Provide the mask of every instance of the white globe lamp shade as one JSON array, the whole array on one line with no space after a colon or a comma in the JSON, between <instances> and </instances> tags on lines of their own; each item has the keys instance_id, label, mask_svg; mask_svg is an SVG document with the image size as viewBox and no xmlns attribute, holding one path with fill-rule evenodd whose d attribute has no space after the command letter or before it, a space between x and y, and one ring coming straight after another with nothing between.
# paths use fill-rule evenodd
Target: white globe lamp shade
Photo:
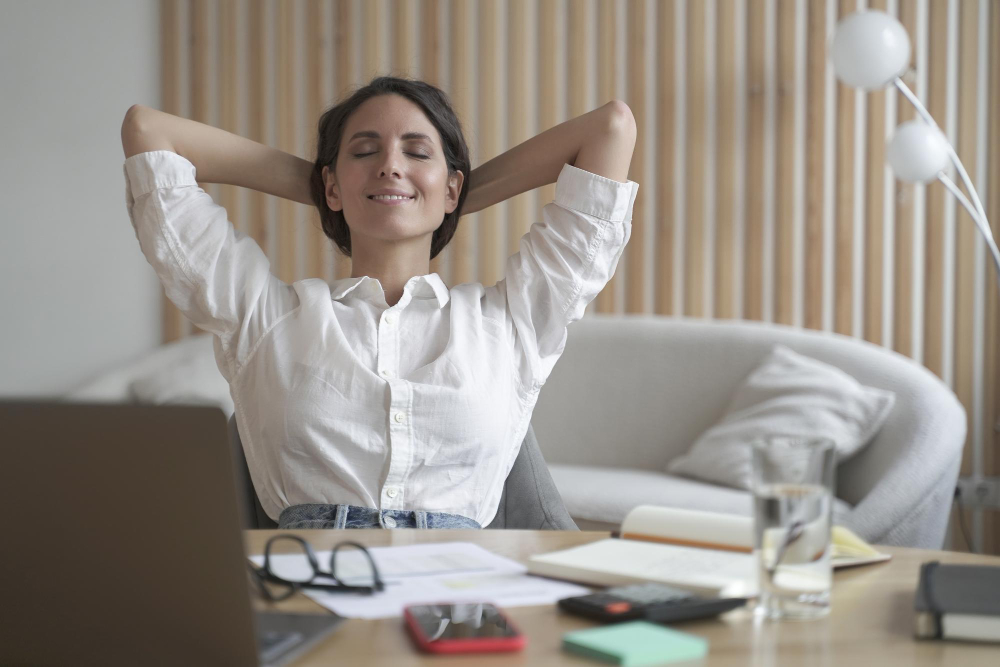
<instances>
[{"instance_id":1,"label":"white globe lamp shade","mask_svg":"<svg viewBox=\"0 0 1000 667\"><path fill-rule=\"evenodd\" d=\"M914 183L928 182L936 179L937 175L949 167L950 161L947 141L941 131L919 120L915 120L899 125L887 148L886 157L899 180Z\"/></svg>"},{"instance_id":2,"label":"white globe lamp shade","mask_svg":"<svg viewBox=\"0 0 1000 667\"><path fill-rule=\"evenodd\" d=\"M868 90L881 89L905 72L909 65L911 47L909 38L902 24L895 18L884 12L873 10L867 10L850 14L838 23L831 48L834 68L837 77L847 85Z\"/></svg>"}]
</instances>

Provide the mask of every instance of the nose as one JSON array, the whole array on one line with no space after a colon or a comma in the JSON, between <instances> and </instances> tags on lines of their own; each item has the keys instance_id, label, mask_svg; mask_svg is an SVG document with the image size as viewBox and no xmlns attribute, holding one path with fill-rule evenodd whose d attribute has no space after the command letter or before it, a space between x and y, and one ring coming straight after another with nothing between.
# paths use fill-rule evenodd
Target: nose
<instances>
[{"instance_id":1,"label":"nose","mask_svg":"<svg viewBox=\"0 0 1000 667\"><path fill-rule=\"evenodd\" d=\"M399 164L400 164L400 158L395 150L387 150L379 169L379 177L387 176L400 177L401 175Z\"/></svg>"}]
</instances>

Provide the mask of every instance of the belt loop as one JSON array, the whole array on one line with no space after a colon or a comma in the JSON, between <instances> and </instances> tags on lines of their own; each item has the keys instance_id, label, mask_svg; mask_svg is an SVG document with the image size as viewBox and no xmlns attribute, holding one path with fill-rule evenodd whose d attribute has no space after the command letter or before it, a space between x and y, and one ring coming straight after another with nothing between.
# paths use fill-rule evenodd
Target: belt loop
<instances>
[{"instance_id":1,"label":"belt loop","mask_svg":"<svg viewBox=\"0 0 1000 667\"><path fill-rule=\"evenodd\" d=\"M427 512L425 511L415 511L415 524L416 528L421 529L428 529Z\"/></svg>"},{"instance_id":2,"label":"belt loop","mask_svg":"<svg viewBox=\"0 0 1000 667\"><path fill-rule=\"evenodd\" d=\"M335 521L334 525L335 529L345 529L348 516L348 505L342 504L338 504L336 507Z\"/></svg>"}]
</instances>

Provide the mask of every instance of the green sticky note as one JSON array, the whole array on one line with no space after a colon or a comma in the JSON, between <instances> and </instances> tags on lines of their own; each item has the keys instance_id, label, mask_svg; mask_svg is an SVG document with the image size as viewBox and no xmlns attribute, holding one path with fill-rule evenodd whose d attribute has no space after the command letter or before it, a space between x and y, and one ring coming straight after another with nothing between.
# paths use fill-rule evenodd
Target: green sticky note
<instances>
[{"instance_id":1,"label":"green sticky note","mask_svg":"<svg viewBox=\"0 0 1000 667\"><path fill-rule=\"evenodd\" d=\"M670 629L663 626L644 621L634 621L591 629L569 632L563 636L563 650L612 663L633 667L696 659L706 656L708 650L708 641L700 637Z\"/></svg>"}]
</instances>

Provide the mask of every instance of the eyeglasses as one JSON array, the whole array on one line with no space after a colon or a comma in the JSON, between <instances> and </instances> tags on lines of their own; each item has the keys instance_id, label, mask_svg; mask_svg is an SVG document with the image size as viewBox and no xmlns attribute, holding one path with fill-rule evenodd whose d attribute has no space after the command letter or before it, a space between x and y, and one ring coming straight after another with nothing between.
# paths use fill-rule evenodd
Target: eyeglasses
<instances>
[{"instance_id":1,"label":"eyeglasses","mask_svg":"<svg viewBox=\"0 0 1000 667\"><path fill-rule=\"evenodd\" d=\"M370 554L363 545L353 542L342 542L335 545L330 554L329 571L322 571L318 557L310 544L299 536L282 534L270 538L265 546L263 567L257 567L247 560L251 576L262 596L269 601L279 601L287 599L303 588L318 589L330 592L364 593L371 594L384 590L385 585ZM353 581L346 585L337 574L337 557L343 547L351 547L347 551L348 557L341 559L341 578ZM272 556L271 550L277 544L283 552ZM317 579L329 579L334 583L318 583ZM355 548L364 558L353 556ZM288 554L305 558L284 557ZM308 566L303 567L303 559ZM355 581L364 582L358 585Z\"/></svg>"}]
</instances>

